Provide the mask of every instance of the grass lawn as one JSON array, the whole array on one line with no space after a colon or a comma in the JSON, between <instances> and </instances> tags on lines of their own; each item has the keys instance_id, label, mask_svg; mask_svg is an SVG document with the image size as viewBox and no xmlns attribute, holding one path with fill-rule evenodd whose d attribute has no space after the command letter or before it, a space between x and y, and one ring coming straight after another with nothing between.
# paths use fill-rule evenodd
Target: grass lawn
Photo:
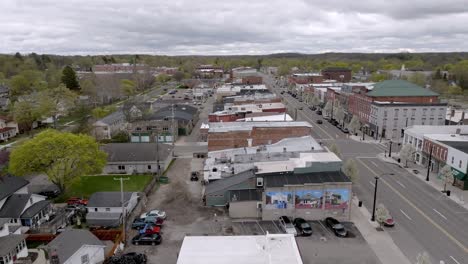
<instances>
[{"instance_id":1,"label":"grass lawn","mask_svg":"<svg viewBox=\"0 0 468 264\"><path fill-rule=\"evenodd\" d=\"M143 191L144 187L151 181L152 175L127 175L123 176L119 175L101 175L99 176L84 176L74 181L71 185L66 191L65 197L60 197L65 200L69 197L73 197L74 196L88 198L95 192L104 191L120 191L120 181L113 179L122 177L131 179L123 182L124 186L124 191Z\"/></svg>"}]
</instances>

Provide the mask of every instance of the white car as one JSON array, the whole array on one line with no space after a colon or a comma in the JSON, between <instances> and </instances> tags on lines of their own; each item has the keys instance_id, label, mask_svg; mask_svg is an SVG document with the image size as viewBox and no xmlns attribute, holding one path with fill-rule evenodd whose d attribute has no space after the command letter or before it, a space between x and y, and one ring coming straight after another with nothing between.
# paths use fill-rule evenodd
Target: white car
<instances>
[{"instance_id":1,"label":"white car","mask_svg":"<svg viewBox=\"0 0 468 264\"><path fill-rule=\"evenodd\" d=\"M144 213L140 216L140 218L155 217L161 218L162 219L166 219L167 215L166 216L166 212L159 210L151 210L151 211Z\"/></svg>"},{"instance_id":2,"label":"white car","mask_svg":"<svg viewBox=\"0 0 468 264\"><path fill-rule=\"evenodd\" d=\"M297 236L297 231L293 224L289 218L290 217L285 216L281 216L280 218L279 216L279 223L282 230L287 234L292 234L295 236Z\"/></svg>"}]
</instances>

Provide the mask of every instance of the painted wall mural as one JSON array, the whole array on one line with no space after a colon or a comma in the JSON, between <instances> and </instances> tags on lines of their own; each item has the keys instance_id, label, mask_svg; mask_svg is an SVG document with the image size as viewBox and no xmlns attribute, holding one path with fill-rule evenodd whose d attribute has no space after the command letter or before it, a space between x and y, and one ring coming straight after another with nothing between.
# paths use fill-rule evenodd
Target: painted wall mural
<instances>
[{"instance_id":1,"label":"painted wall mural","mask_svg":"<svg viewBox=\"0 0 468 264\"><path fill-rule=\"evenodd\" d=\"M321 190L299 190L295 192L295 208L298 209L321 209L322 207L322 203L323 191Z\"/></svg>"},{"instance_id":2,"label":"painted wall mural","mask_svg":"<svg viewBox=\"0 0 468 264\"><path fill-rule=\"evenodd\" d=\"M344 209L342 210L348 209L349 205L349 197L350 199L349 190L347 189L326 189L324 194L325 202L325 209Z\"/></svg>"},{"instance_id":3,"label":"painted wall mural","mask_svg":"<svg viewBox=\"0 0 468 264\"><path fill-rule=\"evenodd\" d=\"M291 207L293 203L292 200L292 193L290 192L266 192L266 202L265 209L287 209Z\"/></svg>"}]
</instances>

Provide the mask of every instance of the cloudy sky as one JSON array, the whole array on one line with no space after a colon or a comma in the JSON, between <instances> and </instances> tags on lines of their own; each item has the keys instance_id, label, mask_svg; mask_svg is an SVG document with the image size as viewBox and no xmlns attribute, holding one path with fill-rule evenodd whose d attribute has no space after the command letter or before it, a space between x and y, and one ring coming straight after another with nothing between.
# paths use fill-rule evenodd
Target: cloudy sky
<instances>
[{"instance_id":1,"label":"cloudy sky","mask_svg":"<svg viewBox=\"0 0 468 264\"><path fill-rule=\"evenodd\" d=\"M202 54L206 55L243 54L264 54L284 52L318 53L327 52L387 52L468 51L468 0L310 0L237 0L233 1L217 0L10 0L0 0L0 53L27 52L65 54L91 54L136 53L179 55Z\"/></svg>"}]
</instances>

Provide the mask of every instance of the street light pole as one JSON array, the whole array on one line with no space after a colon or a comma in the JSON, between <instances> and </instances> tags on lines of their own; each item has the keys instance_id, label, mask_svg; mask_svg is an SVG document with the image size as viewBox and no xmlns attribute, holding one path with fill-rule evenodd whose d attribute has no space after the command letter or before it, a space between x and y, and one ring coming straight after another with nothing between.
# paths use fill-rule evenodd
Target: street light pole
<instances>
[{"instance_id":1,"label":"street light pole","mask_svg":"<svg viewBox=\"0 0 468 264\"><path fill-rule=\"evenodd\" d=\"M429 181L429 177L431 164L432 160L433 146L432 144L431 146L430 153L429 157L427 170L426 181Z\"/></svg>"},{"instance_id":2,"label":"street light pole","mask_svg":"<svg viewBox=\"0 0 468 264\"><path fill-rule=\"evenodd\" d=\"M389 150L389 157L391 157L392 153L392 143L393 143L390 139Z\"/></svg>"},{"instance_id":3,"label":"street light pole","mask_svg":"<svg viewBox=\"0 0 468 264\"><path fill-rule=\"evenodd\" d=\"M376 205L377 191L378 182L379 178L385 175L395 175L392 173L384 173L379 176L375 176L374 196L373 205L371 221L374 222L375 220L375 209Z\"/></svg>"},{"instance_id":4,"label":"street light pole","mask_svg":"<svg viewBox=\"0 0 468 264\"><path fill-rule=\"evenodd\" d=\"M122 177L118 178L114 178L114 180L116 180L120 181L121 191L121 200L122 218L122 236L123 240L122 241L125 246L126 242L126 214L124 204L125 204L124 200L123 183L124 180L130 180L130 178L125 178Z\"/></svg>"}]
</instances>

